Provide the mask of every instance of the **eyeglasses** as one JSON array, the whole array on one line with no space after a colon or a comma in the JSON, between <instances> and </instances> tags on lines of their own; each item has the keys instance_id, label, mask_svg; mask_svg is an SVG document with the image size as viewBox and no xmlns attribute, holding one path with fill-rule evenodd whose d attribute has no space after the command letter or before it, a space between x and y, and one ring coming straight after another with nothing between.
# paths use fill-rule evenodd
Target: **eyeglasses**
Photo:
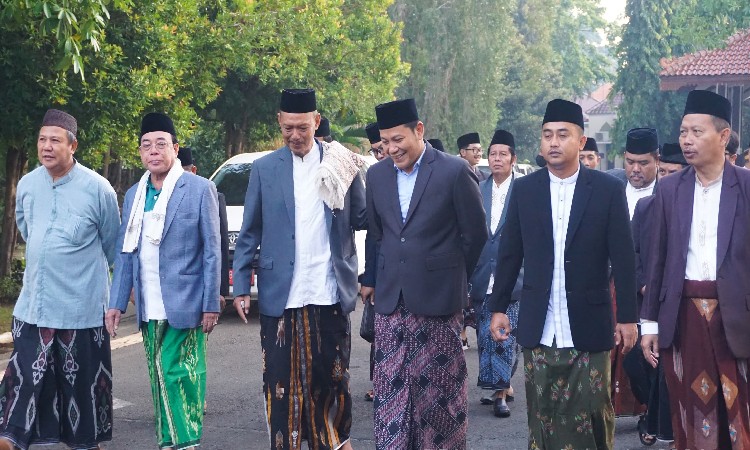
<instances>
[{"instance_id":1,"label":"eyeglasses","mask_svg":"<svg viewBox=\"0 0 750 450\"><path fill-rule=\"evenodd\" d=\"M468 148L462 149L467 152L471 152L480 154L484 151L483 150L480 146L479 148Z\"/></svg>"},{"instance_id":2,"label":"eyeglasses","mask_svg":"<svg viewBox=\"0 0 750 450\"><path fill-rule=\"evenodd\" d=\"M371 147L370 151L369 151L372 156L376 157L385 153L385 151L382 147L380 148Z\"/></svg>"},{"instance_id":3,"label":"eyeglasses","mask_svg":"<svg viewBox=\"0 0 750 450\"><path fill-rule=\"evenodd\" d=\"M150 151L153 145L156 149L161 151L164 150L173 144L165 140L160 140L153 144L149 141L142 142L139 148L142 151Z\"/></svg>"}]
</instances>

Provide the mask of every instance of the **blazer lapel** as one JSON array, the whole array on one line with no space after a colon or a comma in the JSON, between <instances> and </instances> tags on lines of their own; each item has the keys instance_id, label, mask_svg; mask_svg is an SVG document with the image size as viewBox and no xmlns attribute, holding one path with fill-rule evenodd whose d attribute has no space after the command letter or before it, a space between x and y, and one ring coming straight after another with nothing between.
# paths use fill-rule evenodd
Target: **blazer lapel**
<instances>
[{"instance_id":1,"label":"blazer lapel","mask_svg":"<svg viewBox=\"0 0 750 450\"><path fill-rule=\"evenodd\" d=\"M429 149L425 149L425 154L423 155L412 196L410 200L409 209L404 223L404 227L408 223L424 192L432 171L430 165L434 160L434 150Z\"/></svg>"},{"instance_id":2,"label":"blazer lapel","mask_svg":"<svg viewBox=\"0 0 750 450\"><path fill-rule=\"evenodd\" d=\"M502 228L506 219L509 201L512 191L515 179L515 173L512 173L511 176L512 177L505 199L502 213L497 228L494 232L494 234L498 234Z\"/></svg>"},{"instance_id":3,"label":"blazer lapel","mask_svg":"<svg viewBox=\"0 0 750 450\"><path fill-rule=\"evenodd\" d=\"M681 179L676 192L675 207L677 208L678 234L680 240L679 244L682 251L682 260L686 261L688 249L690 232L692 222L696 174L692 166L681 175Z\"/></svg>"},{"instance_id":4,"label":"blazer lapel","mask_svg":"<svg viewBox=\"0 0 750 450\"><path fill-rule=\"evenodd\" d=\"M164 226L162 236L162 240L163 240L175 216L179 206L185 194L184 186L185 182L184 175L181 175L177 181L174 189L168 203Z\"/></svg>"},{"instance_id":5,"label":"blazer lapel","mask_svg":"<svg viewBox=\"0 0 750 450\"><path fill-rule=\"evenodd\" d=\"M490 234L493 234L494 230L491 229L491 218L492 198L493 180L488 179L482 187L482 195L484 210L485 210L486 224Z\"/></svg>"},{"instance_id":6,"label":"blazer lapel","mask_svg":"<svg viewBox=\"0 0 750 450\"><path fill-rule=\"evenodd\" d=\"M566 237L566 250L570 245L577 228L580 224L586 208L587 204L592 192L591 179L589 172L585 167L581 166L578 178L574 191Z\"/></svg>"},{"instance_id":7,"label":"blazer lapel","mask_svg":"<svg viewBox=\"0 0 750 450\"><path fill-rule=\"evenodd\" d=\"M717 236L717 270L721 265L727 253L732 234L735 214L739 196L738 183L734 167L726 161L725 165L721 191L721 198L719 208L719 214Z\"/></svg>"},{"instance_id":8,"label":"blazer lapel","mask_svg":"<svg viewBox=\"0 0 750 450\"><path fill-rule=\"evenodd\" d=\"M543 227L542 234L544 240L542 248L548 249L551 253L554 249L553 223L551 203L550 182L548 169L544 168L545 176L540 176L538 181L540 185L537 191L539 193L539 197L535 203L533 204L538 205L538 209L540 216L541 226Z\"/></svg>"},{"instance_id":9,"label":"blazer lapel","mask_svg":"<svg viewBox=\"0 0 750 450\"><path fill-rule=\"evenodd\" d=\"M295 227L295 213L294 192L293 165L292 154L288 147L285 147L284 151L279 153L280 162L277 166L277 176L281 183L283 196L292 229Z\"/></svg>"}]
</instances>

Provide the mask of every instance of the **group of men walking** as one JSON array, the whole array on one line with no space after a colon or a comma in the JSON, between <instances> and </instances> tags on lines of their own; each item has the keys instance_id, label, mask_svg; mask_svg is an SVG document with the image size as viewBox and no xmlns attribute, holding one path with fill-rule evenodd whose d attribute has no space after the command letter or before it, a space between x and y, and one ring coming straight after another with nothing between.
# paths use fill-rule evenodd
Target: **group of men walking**
<instances>
[{"instance_id":1,"label":"group of men walking","mask_svg":"<svg viewBox=\"0 0 750 450\"><path fill-rule=\"evenodd\" d=\"M351 449L352 402L349 388L350 316L359 295L375 309L372 359L374 434L378 449L465 448L468 423L468 375L462 340L465 311L473 307L479 351L479 386L489 392L483 399L499 417L509 416L510 379L522 347L528 411L529 449L613 448L614 418L628 393L638 398L622 411L648 411L638 431L647 444L673 433L676 449L750 449L750 405L746 365L750 354L750 285L741 274L750 256L750 173L724 160L730 136L728 100L705 90L690 92L677 143L660 147L654 129L634 129L627 136L624 174L608 174L588 168L599 164L596 143L585 136L581 107L559 98L548 103L541 128L540 154L547 167L521 178L515 177L516 147L512 133L497 129L487 150L491 175L480 183L476 163L483 153L477 134L462 135L457 144L463 160L438 150L427 140L414 100L396 100L375 107L377 122L366 129L377 163L367 169L363 159L331 139L315 139L321 120L314 91L307 89L283 90L277 119L285 146L254 162L234 257L234 308L247 322L252 271L257 272L264 398L270 448ZM120 219L115 194L105 179L75 162L77 124L71 115L51 109L44 118L37 145L41 165L18 184L17 222L27 245L27 266L13 324L15 347L0 387L0 448L28 448L30 444L63 442L73 448L95 448L112 437L112 372L109 344L132 295L144 341L154 407L158 447L190 449L200 444L205 400L206 336L215 327L223 298L220 201L213 183L191 173L179 154L176 129L167 115L152 112L142 119L139 153L146 173L126 194ZM358 279L354 231L368 229L364 275ZM111 288L108 269L114 263Z\"/></svg>"}]
</instances>

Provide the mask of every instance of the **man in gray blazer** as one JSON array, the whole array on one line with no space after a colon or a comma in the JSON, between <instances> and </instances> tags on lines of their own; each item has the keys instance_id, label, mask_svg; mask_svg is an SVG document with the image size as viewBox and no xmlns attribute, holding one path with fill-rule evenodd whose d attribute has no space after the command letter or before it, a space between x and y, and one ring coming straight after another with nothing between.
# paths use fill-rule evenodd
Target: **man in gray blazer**
<instances>
[{"instance_id":1,"label":"man in gray blazer","mask_svg":"<svg viewBox=\"0 0 750 450\"><path fill-rule=\"evenodd\" d=\"M234 270L235 307L244 321L249 312L251 263L256 249L260 246L257 274L264 375L264 393L271 448L299 448L300 440L307 439L310 448L331 449L350 449L351 403L349 388L350 325L348 315L354 308L358 289L357 274L358 265L353 231L365 228L367 224L364 185L359 175L354 176L345 195L343 209L330 210L322 201L315 184L327 146L313 138L320 121L314 91L309 89L283 90L278 118L285 146L255 162L251 172L245 201L242 227L235 247Z\"/></svg>"},{"instance_id":2,"label":"man in gray blazer","mask_svg":"<svg viewBox=\"0 0 750 450\"><path fill-rule=\"evenodd\" d=\"M379 248L374 294L375 320L374 417L377 448L464 448L467 428L467 370L460 337L463 316L462 309L467 306L467 279L473 270L487 237L487 228L476 176L465 161L435 150L423 140L424 126L418 117L414 99L409 99L379 105L376 109L382 144L391 157L372 166L368 172L367 202L369 229Z\"/></svg>"},{"instance_id":3,"label":"man in gray blazer","mask_svg":"<svg viewBox=\"0 0 750 450\"><path fill-rule=\"evenodd\" d=\"M202 434L203 410L206 380L206 335L211 332L218 319L219 311L219 296L220 246L217 193L213 182L184 171L176 159L179 148L173 123L167 115L151 112L143 118L141 129L140 156L146 171L140 181L126 193L122 211L122 220L117 243L117 256L106 322L108 332L115 337L121 314L126 311L131 291L134 292L138 324L142 332L154 401L157 439L159 448L187 448L199 445Z\"/></svg>"}]
</instances>

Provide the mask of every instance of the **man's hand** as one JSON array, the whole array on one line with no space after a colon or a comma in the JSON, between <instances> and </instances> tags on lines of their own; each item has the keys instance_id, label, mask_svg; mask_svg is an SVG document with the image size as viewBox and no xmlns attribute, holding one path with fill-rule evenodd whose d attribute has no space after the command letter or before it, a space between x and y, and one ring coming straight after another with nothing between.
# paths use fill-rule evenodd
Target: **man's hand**
<instances>
[{"instance_id":1,"label":"man's hand","mask_svg":"<svg viewBox=\"0 0 750 450\"><path fill-rule=\"evenodd\" d=\"M637 324L633 323L627 323L623 324L617 323L615 330L615 345L623 344L622 354L627 354L634 346L637 340L638 334Z\"/></svg>"},{"instance_id":2,"label":"man's hand","mask_svg":"<svg viewBox=\"0 0 750 450\"><path fill-rule=\"evenodd\" d=\"M218 322L219 313L211 312L204 312L202 316L202 326L203 332L207 334L211 333Z\"/></svg>"},{"instance_id":3,"label":"man's hand","mask_svg":"<svg viewBox=\"0 0 750 450\"><path fill-rule=\"evenodd\" d=\"M656 368L658 363L659 353L658 334L643 334L641 342L641 346L645 359L652 367Z\"/></svg>"},{"instance_id":4,"label":"man's hand","mask_svg":"<svg viewBox=\"0 0 750 450\"><path fill-rule=\"evenodd\" d=\"M220 303L220 313L223 312L226 306L226 300L224 296L220 295L219 297Z\"/></svg>"},{"instance_id":5,"label":"man's hand","mask_svg":"<svg viewBox=\"0 0 750 450\"><path fill-rule=\"evenodd\" d=\"M360 294L364 305L366 301L369 301L373 306L374 304L374 294L375 290L373 287L365 286L361 286L360 289Z\"/></svg>"},{"instance_id":6,"label":"man's hand","mask_svg":"<svg viewBox=\"0 0 750 450\"><path fill-rule=\"evenodd\" d=\"M122 314L120 310L115 308L112 308L107 311L105 318L105 324L107 331L112 338L116 337L116 332L119 326L120 319Z\"/></svg>"},{"instance_id":7,"label":"man's hand","mask_svg":"<svg viewBox=\"0 0 750 450\"><path fill-rule=\"evenodd\" d=\"M490 325L490 329L493 340L500 342L507 340L510 336L511 328L510 322L508 317L505 313L493 312L492 315Z\"/></svg>"},{"instance_id":8,"label":"man's hand","mask_svg":"<svg viewBox=\"0 0 750 450\"><path fill-rule=\"evenodd\" d=\"M250 307L250 295L243 295L235 297L234 302L234 306L237 312L240 317L246 324L248 323L247 319L247 315L249 315Z\"/></svg>"}]
</instances>

